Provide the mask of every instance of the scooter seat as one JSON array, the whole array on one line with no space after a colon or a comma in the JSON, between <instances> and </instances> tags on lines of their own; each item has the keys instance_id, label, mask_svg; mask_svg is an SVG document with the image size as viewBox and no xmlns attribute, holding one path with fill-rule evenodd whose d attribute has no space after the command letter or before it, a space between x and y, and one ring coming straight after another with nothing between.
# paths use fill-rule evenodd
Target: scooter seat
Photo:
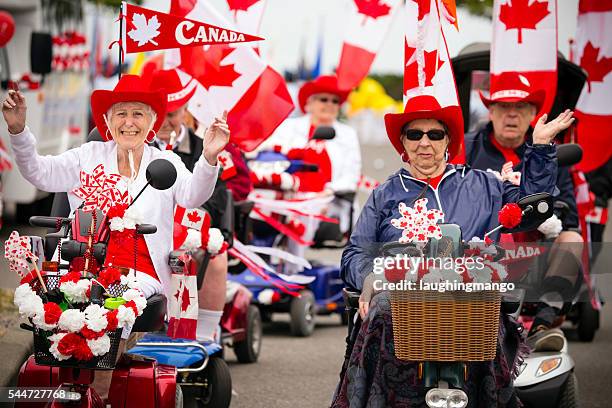
<instances>
[{"instance_id":1,"label":"scooter seat","mask_svg":"<svg viewBox=\"0 0 612 408\"><path fill-rule=\"evenodd\" d=\"M153 332L163 330L164 326L164 319L167 307L167 300L165 296L161 294L155 294L147 299L147 305L143 312L143 314L137 318L132 328L132 332Z\"/></svg>"}]
</instances>

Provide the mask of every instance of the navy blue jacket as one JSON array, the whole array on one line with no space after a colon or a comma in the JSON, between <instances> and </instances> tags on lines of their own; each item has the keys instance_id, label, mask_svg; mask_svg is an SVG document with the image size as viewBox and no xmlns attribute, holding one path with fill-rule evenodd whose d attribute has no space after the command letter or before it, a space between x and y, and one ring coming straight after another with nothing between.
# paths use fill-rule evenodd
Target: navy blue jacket
<instances>
[{"instance_id":1,"label":"navy blue jacket","mask_svg":"<svg viewBox=\"0 0 612 408\"><path fill-rule=\"evenodd\" d=\"M365 204L342 256L341 267L342 280L350 287L361 291L364 279L372 270L373 259L379 255L380 244L399 241L402 231L391 226L391 219L400 218L398 205L401 201L410 207L426 186L424 197L428 199L427 209L437 208L445 213L444 222L457 224L461 227L464 239L476 237L483 238L484 234L498 225L498 212L505 203L514 202L527 195L540 192L554 193L557 169L556 150L552 145L527 146L525 153L521 186L516 186L509 182L502 183L493 174L463 166L448 165L440 182L436 189L419 180L412 177L407 170L402 168L374 190Z\"/></svg>"},{"instance_id":2,"label":"navy blue jacket","mask_svg":"<svg viewBox=\"0 0 612 408\"><path fill-rule=\"evenodd\" d=\"M475 169L500 171L503 165L506 161L502 153L491 143L490 139L493 129L492 124L490 123L478 131L465 134L466 163L470 166ZM564 230L578 229L579 221L576 204L573 183L568 167L559 167L556 181L556 185L559 191L555 199L565 202L569 207L569 211L561 218ZM514 150L518 157L522 159L525 153L526 147L525 143ZM526 139L526 143L531 143L531 138L532 130L530 127ZM513 169L516 171L521 171L522 165L522 161Z\"/></svg>"}]
</instances>

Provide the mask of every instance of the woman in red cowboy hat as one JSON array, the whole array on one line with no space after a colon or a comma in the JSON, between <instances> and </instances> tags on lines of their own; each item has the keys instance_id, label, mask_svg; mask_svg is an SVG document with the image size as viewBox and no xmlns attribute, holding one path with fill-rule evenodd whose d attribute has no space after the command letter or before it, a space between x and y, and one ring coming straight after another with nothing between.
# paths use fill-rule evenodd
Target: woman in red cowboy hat
<instances>
[{"instance_id":1,"label":"woman in red cowboy hat","mask_svg":"<svg viewBox=\"0 0 612 408\"><path fill-rule=\"evenodd\" d=\"M146 189L131 208L142 216L144 222L157 225L157 234L143 236L138 234L137 251L119 251L110 259L114 266L133 267L138 256L138 270L135 274L146 297L163 292L169 297L170 270L168 264L168 256L172 248L172 223L175 205L191 208L199 206L209 198L214 188L218 172L217 155L229 140L229 129L224 117L215 119L205 135L205 147L191 174L177 156L170 152L161 151L145 143L151 141L164 120L167 106L167 94L158 90L151 91L140 76L124 75L113 90L95 90L91 96L92 115L100 134L106 142L90 142L56 156L40 156L36 150L36 139L26 125L26 101L24 95L17 91L10 91L3 102L2 111L7 124L16 164L24 178L41 190L53 192L67 192L72 211L79 207L83 201L73 192L81 186L81 172L89 174L102 163L107 174L120 174L121 180L117 185L119 189L124 189L132 199L147 183L145 170L150 162L159 158L169 160L177 170L177 178L175 184L167 190ZM100 380L106 376L101 375L96 377ZM130 330L124 332L124 339Z\"/></svg>"},{"instance_id":2,"label":"woman in red cowboy hat","mask_svg":"<svg viewBox=\"0 0 612 408\"><path fill-rule=\"evenodd\" d=\"M414 242L424 244L428 241L428 233L420 232L416 235L414 225L423 221L402 221L412 213L405 208L418 212L417 206L425 207L428 217L433 216L432 227L437 222L458 224L467 240L473 237L483 240L485 233L498 225L498 212L505 203L517 201L520 197L537 192L554 193L556 174L556 149L549 143L557 133L571 124L571 114L563 114L548 124L540 120L534 130L533 145L529 146L521 186L503 183L490 173L461 166L449 165L448 161L460 153L463 138L462 113L458 106L442 107L432 95L419 95L408 100L404 113L385 115L385 123L388 137L406 165L373 191L362 211L341 260L341 277L350 289L361 291L359 312L362 322L356 325L358 331L342 370L341 380L332 404L333 407L356 407L423 406L425 388L418 376L417 363L397 360L393 351L393 333L388 292L380 292L381 275L375 273L375 259L380 253L380 243L397 242ZM509 343L501 341L498 346L496 359L470 368L467 384L472 384L467 391L470 399L478 407L507 406L516 401L512 388L512 371L518 364L517 349L506 344L519 345L521 340L516 324L505 317L502 327ZM477 388L478 396L473 395Z\"/></svg>"}]
</instances>

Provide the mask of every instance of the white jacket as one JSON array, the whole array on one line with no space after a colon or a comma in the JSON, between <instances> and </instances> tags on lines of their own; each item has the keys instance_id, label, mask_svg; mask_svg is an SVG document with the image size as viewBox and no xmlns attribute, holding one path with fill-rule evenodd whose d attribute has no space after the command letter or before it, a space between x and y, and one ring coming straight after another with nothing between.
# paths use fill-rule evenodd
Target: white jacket
<instances>
[{"instance_id":1,"label":"white jacket","mask_svg":"<svg viewBox=\"0 0 612 408\"><path fill-rule=\"evenodd\" d=\"M355 131L350 127L335 120L333 124L336 134L334 139L324 141L332 166L332 181L326 186L335 192L348 191L356 191L361 171L361 158L359 142ZM309 114L298 118L291 118L284 121L266 141L259 146L257 150L265 150L270 149L275 145L281 145L284 149L299 148L304 148L308 142L311 119Z\"/></svg>"},{"instance_id":2,"label":"white jacket","mask_svg":"<svg viewBox=\"0 0 612 408\"><path fill-rule=\"evenodd\" d=\"M133 205L143 217L145 222L156 225L157 233L144 236L153 264L166 293L169 298L171 272L167 262L172 246L174 209L176 204L189 208L199 207L212 196L218 173L218 166L212 166L201 156L192 173L188 171L179 157L170 151L162 151L145 144L138 175L130 189L130 196L134 197L146 183L146 169L151 161L160 158L169 160L177 170L177 180L171 188L161 191L149 186ZM105 173L119 173L117 162L117 146L115 142L90 142L56 156L40 156L36 151L36 139L27 126L21 134L11 135L11 144L17 166L25 179L41 190L51 192L68 192L71 210L79 207L82 200L70 192L74 189L80 187L80 170L90 173L99 163L104 165Z\"/></svg>"}]
</instances>

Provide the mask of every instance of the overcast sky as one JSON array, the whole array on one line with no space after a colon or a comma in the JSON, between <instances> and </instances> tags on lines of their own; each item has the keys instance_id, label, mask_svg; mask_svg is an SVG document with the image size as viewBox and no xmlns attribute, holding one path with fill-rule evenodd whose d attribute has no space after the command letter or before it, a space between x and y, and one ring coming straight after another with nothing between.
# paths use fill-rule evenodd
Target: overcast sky
<instances>
[{"instance_id":1,"label":"overcast sky","mask_svg":"<svg viewBox=\"0 0 612 408\"><path fill-rule=\"evenodd\" d=\"M352 0L269 0L264 15L260 35L266 39L262 45L262 53L276 70L294 70L297 66L300 56L301 43L305 45L306 57L311 64L315 59L318 33L322 30L324 37L323 65L325 73L330 73L338 63L347 15L350 11ZM459 8L458 17L460 31L458 36L453 36L448 39L451 56L455 55L465 46L473 42L491 42L491 23L489 19L473 16ZM400 19L396 18L378 55L372 68L373 73L400 73L403 61L403 32ZM566 57L568 53L568 39L573 38L575 34L578 4L578 0L558 0L559 49ZM168 12L170 0L145 0L143 6ZM225 15L230 16L226 0L207 0Z\"/></svg>"}]
</instances>

